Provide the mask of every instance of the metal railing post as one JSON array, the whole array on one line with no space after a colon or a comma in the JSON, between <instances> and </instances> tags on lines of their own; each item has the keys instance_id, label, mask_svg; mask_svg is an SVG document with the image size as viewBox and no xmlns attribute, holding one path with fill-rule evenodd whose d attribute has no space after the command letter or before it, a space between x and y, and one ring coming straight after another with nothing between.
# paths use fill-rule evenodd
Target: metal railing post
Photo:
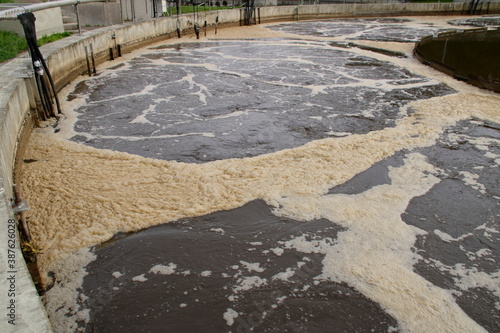
<instances>
[{"instance_id":1,"label":"metal railing post","mask_svg":"<svg viewBox=\"0 0 500 333\"><path fill-rule=\"evenodd\" d=\"M74 5L76 14L78 30L80 36L82 34L81 27L80 19L79 15L78 4L76 4Z\"/></svg>"}]
</instances>

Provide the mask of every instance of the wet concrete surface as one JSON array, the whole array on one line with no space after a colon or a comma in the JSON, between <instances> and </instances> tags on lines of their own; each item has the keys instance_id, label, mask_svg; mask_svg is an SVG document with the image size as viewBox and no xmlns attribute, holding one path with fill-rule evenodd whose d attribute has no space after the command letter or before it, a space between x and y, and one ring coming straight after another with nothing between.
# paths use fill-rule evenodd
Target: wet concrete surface
<instances>
[{"instance_id":1,"label":"wet concrete surface","mask_svg":"<svg viewBox=\"0 0 500 333\"><path fill-rule=\"evenodd\" d=\"M299 146L310 141L327 137L361 134L391 126L401 117L400 107L412 101L453 93L453 89L387 62L330 47L328 43L295 41L293 45L276 40L196 43L150 48L124 66L120 66L90 81L84 81L69 98L88 96L88 104L77 109L76 135L72 140L96 147L123 151L148 157L198 163L220 159L253 156ZM323 254L306 253L286 248L286 242L299 236L332 243L343 229L331 221L317 220L302 222L275 216L263 201L258 200L236 209L165 224L128 235L118 235L112 240L93 249L98 258L88 265L82 292L88 298L81 303L91 310L86 332L398 332L398 322L377 304L347 285L315 279L321 274ZM496 332L500 325L497 297L487 288L461 288L458 270L496 272L499 263L498 202L500 187L495 161L487 152L500 152L494 140L500 138L498 125L470 119L448 129L434 146L418 150L441 170L441 181L423 196L413 199L402 217L404 221L428 232L418 238L415 249L422 258L413 269L436 286L453 291L456 301L468 315L490 332ZM303 22L278 25L276 29L317 36L357 35L356 39L412 41L436 31L433 27L417 30L404 27L405 19L356 19L340 25L338 21ZM389 182L388 169L401 166L409 151L403 151L374 165L345 183L330 189L329 194L356 194ZM318 87L327 94L316 94Z\"/></svg>"}]
</instances>

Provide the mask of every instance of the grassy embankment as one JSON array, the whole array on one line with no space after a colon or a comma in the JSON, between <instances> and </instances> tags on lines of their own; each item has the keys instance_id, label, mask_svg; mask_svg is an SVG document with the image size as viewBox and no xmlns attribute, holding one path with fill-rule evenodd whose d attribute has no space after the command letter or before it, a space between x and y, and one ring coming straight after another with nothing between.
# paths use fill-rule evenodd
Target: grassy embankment
<instances>
[{"instance_id":1,"label":"grassy embankment","mask_svg":"<svg viewBox=\"0 0 500 333\"><path fill-rule=\"evenodd\" d=\"M6 31L0 31L0 62L4 62L17 56L18 54L27 50L27 45L26 40L23 36L19 36L15 33L10 32ZM64 32L62 33L56 33L49 36L45 35L38 40L38 45L40 46L63 38L72 35L68 32Z\"/></svg>"}]
</instances>

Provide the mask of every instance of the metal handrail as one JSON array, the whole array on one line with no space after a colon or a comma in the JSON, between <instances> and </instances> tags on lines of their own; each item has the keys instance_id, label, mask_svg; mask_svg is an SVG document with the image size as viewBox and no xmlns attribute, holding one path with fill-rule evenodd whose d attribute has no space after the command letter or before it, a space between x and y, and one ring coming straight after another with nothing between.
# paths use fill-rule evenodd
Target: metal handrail
<instances>
[{"instance_id":1,"label":"metal handrail","mask_svg":"<svg viewBox=\"0 0 500 333\"><path fill-rule=\"evenodd\" d=\"M54 1L36 4L25 6L21 6L14 8L0 11L0 20L17 20L17 15L27 12L33 12L56 7L72 5L77 5L82 3L99 2L107 2L107 0L61 0L59 1Z\"/></svg>"}]
</instances>

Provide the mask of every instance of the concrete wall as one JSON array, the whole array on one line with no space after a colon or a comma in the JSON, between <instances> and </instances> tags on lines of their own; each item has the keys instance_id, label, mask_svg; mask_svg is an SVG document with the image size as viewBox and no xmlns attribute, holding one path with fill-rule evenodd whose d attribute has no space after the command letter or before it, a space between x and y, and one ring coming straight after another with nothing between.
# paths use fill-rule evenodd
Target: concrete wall
<instances>
[{"instance_id":1,"label":"concrete wall","mask_svg":"<svg viewBox=\"0 0 500 333\"><path fill-rule=\"evenodd\" d=\"M261 8L261 16L267 19L289 19L294 16L300 19L306 19L335 17L356 16L399 15L420 15L453 14L458 15L468 8L469 3L367 3L363 4L345 4L327 5L323 4L315 5L287 6L267 7ZM489 13L499 12L500 3L489 3ZM484 4L482 8L484 14L488 5Z\"/></svg>"},{"instance_id":2,"label":"concrete wall","mask_svg":"<svg viewBox=\"0 0 500 333\"><path fill-rule=\"evenodd\" d=\"M30 114L34 105L31 97L32 81L28 78L19 78L20 74L30 65L30 60L24 55L0 66L0 226L0 280L5 282L1 283L0 308L6 309L8 300L4 293L9 270L7 266L7 244L4 239L8 232L4 227L13 216L10 201L14 196L13 189L16 152L22 147L22 133L30 133ZM117 25L87 32L81 36L75 35L53 43L45 45L41 48L59 90L78 75L86 71L86 63L84 47L92 43L97 63L105 61L109 58L109 49L115 46L115 40L111 37L116 35L116 43L122 45L122 50L126 51L146 44L175 36L177 26L183 29L193 29L193 14L187 14L177 18L163 17L132 24ZM349 16L402 14L406 15L419 14L459 14L463 8L463 3L397 4L361 4L267 7L261 8L261 20L266 21L281 19L288 20L299 19ZM13 328L4 320L0 322L0 332L47 332L49 326L44 317L44 311L37 297L33 285L22 283L23 290L17 297L19 318L24 324ZM206 19L209 25L215 25L215 18L219 16L219 24L238 23L240 18L240 10L226 10L207 14ZM16 247L19 281L30 281L20 254L17 242ZM491 3L490 12L500 13L500 3ZM32 330L32 323L37 323L37 330Z\"/></svg>"},{"instance_id":3,"label":"concrete wall","mask_svg":"<svg viewBox=\"0 0 500 333\"><path fill-rule=\"evenodd\" d=\"M162 5L161 0L121 0L122 13L124 20L129 21L135 22L150 19L154 17L158 17L162 16Z\"/></svg>"},{"instance_id":4,"label":"concrete wall","mask_svg":"<svg viewBox=\"0 0 500 333\"><path fill-rule=\"evenodd\" d=\"M36 22L35 21L37 37L38 39L44 35L51 35L49 34L64 32L64 29L61 12L60 8L51 8L35 12ZM0 30L5 31L10 31L16 33L21 36L24 36L24 31L22 26L18 20L0 20ZM0 10L12 8L12 6L4 7L0 6Z\"/></svg>"},{"instance_id":5,"label":"concrete wall","mask_svg":"<svg viewBox=\"0 0 500 333\"><path fill-rule=\"evenodd\" d=\"M278 0L255 0L255 6L263 7L270 6L277 6L278 4ZM312 1L312 3L315 3L315 1Z\"/></svg>"},{"instance_id":6,"label":"concrete wall","mask_svg":"<svg viewBox=\"0 0 500 333\"><path fill-rule=\"evenodd\" d=\"M82 27L89 26L106 26L113 25L121 23L120 7L120 3L114 2L98 2L94 3L87 3L78 5L79 16L80 18L80 23Z\"/></svg>"}]
</instances>

